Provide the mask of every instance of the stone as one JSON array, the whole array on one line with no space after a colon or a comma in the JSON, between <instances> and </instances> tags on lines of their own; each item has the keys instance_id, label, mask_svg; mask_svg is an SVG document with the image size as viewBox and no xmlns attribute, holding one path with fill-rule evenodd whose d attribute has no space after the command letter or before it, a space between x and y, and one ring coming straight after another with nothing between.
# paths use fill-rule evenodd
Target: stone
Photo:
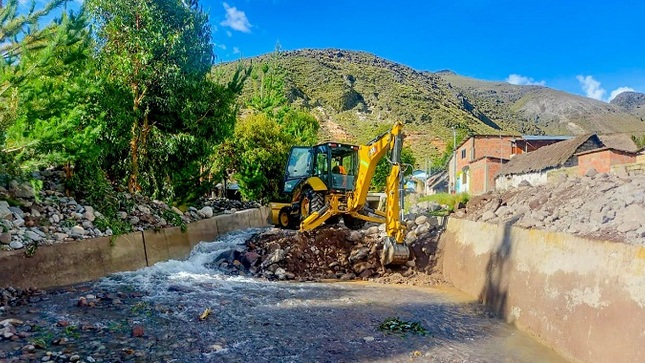
<instances>
[{"instance_id":1,"label":"stone","mask_svg":"<svg viewBox=\"0 0 645 363\"><path fill-rule=\"evenodd\" d=\"M132 216L129 220L129 222L131 225L135 225L139 223L140 222L140 218L136 216Z\"/></svg>"},{"instance_id":2,"label":"stone","mask_svg":"<svg viewBox=\"0 0 645 363\"><path fill-rule=\"evenodd\" d=\"M594 168L588 169L584 176L587 177L593 177L597 175L598 173L598 171Z\"/></svg>"},{"instance_id":3,"label":"stone","mask_svg":"<svg viewBox=\"0 0 645 363\"><path fill-rule=\"evenodd\" d=\"M430 231L430 227L429 223L425 223L420 225L414 231L417 236L420 236Z\"/></svg>"},{"instance_id":4,"label":"stone","mask_svg":"<svg viewBox=\"0 0 645 363\"><path fill-rule=\"evenodd\" d=\"M277 249L271 253L266 259L266 260L262 262L261 266L263 267L278 263L279 262L285 259L285 251L282 249Z\"/></svg>"},{"instance_id":5,"label":"stone","mask_svg":"<svg viewBox=\"0 0 645 363\"><path fill-rule=\"evenodd\" d=\"M16 241L15 240L9 243L10 247L14 249L22 249L24 246L22 242Z\"/></svg>"},{"instance_id":6,"label":"stone","mask_svg":"<svg viewBox=\"0 0 645 363\"><path fill-rule=\"evenodd\" d=\"M349 234L348 240L354 242L360 241L363 237L362 233L359 231L351 231L350 236ZM379 231L375 232L378 233L378 232Z\"/></svg>"},{"instance_id":7,"label":"stone","mask_svg":"<svg viewBox=\"0 0 645 363\"><path fill-rule=\"evenodd\" d=\"M150 208L144 205L138 205L137 208L141 213L146 214L150 214L151 212Z\"/></svg>"},{"instance_id":8,"label":"stone","mask_svg":"<svg viewBox=\"0 0 645 363\"><path fill-rule=\"evenodd\" d=\"M490 210L487 210L482 216L482 221L485 222L489 221L497 217L497 216L494 211Z\"/></svg>"},{"instance_id":9,"label":"stone","mask_svg":"<svg viewBox=\"0 0 645 363\"><path fill-rule=\"evenodd\" d=\"M5 233L0 233L0 244L4 244L6 245L11 243L11 233L7 232L3 232Z\"/></svg>"},{"instance_id":10,"label":"stone","mask_svg":"<svg viewBox=\"0 0 645 363\"><path fill-rule=\"evenodd\" d=\"M204 217L205 218L211 218L213 215L213 211L212 207L208 206L206 206L204 207L198 211L198 214Z\"/></svg>"},{"instance_id":11,"label":"stone","mask_svg":"<svg viewBox=\"0 0 645 363\"><path fill-rule=\"evenodd\" d=\"M415 224L419 226L422 225L426 223L428 219L428 217L424 215L421 215L415 219Z\"/></svg>"},{"instance_id":12,"label":"stone","mask_svg":"<svg viewBox=\"0 0 645 363\"><path fill-rule=\"evenodd\" d=\"M361 247L363 248L356 249L351 252L349 259L349 261L359 261L364 259L368 256L369 250L369 249L365 247Z\"/></svg>"},{"instance_id":13,"label":"stone","mask_svg":"<svg viewBox=\"0 0 645 363\"><path fill-rule=\"evenodd\" d=\"M57 232L55 233L54 234L54 238L59 241L62 241L69 237L69 235L65 233L61 233Z\"/></svg>"},{"instance_id":14,"label":"stone","mask_svg":"<svg viewBox=\"0 0 645 363\"><path fill-rule=\"evenodd\" d=\"M171 209L171 211L181 216L183 216L184 213L179 209L175 206L174 205Z\"/></svg>"},{"instance_id":15,"label":"stone","mask_svg":"<svg viewBox=\"0 0 645 363\"><path fill-rule=\"evenodd\" d=\"M91 222L93 222L96 218L94 210L94 208L90 206L86 206L84 207L85 211L83 214L83 218Z\"/></svg>"},{"instance_id":16,"label":"stone","mask_svg":"<svg viewBox=\"0 0 645 363\"><path fill-rule=\"evenodd\" d=\"M286 278L286 270L283 270L285 269L278 267L274 272L275 276L279 279L281 280L285 280Z\"/></svg>"},{"instance_id":17,"label":"stone","mask_svg":"<svg viewBox=\"0 0 645 363\"><path fill-rule=\"evenodd\" d=\"M518 187L530 187L532 186L531 183L526 180L522 180L518 185Z\"/></svg>"},{"instance_id":18,"label":"stone","mask_svg":"<svg viewBox=\"0 0 645 363\"><path fill-rule=\"evenodd\" d=\"M135 337L143 337L144 333L144 328L140 325L134 325L132 329L132 336Z\"/></svg>"},{"instance_id":19,"label":"stone","mask_svg":"<svg viewBox=\"0 0 645 363\"><path fill-rule=\"evenodd\" d=\"M123 220L127 219L128 215L127 213L123 211L119 211L117 214L118 217L122 220Z\"/></svg>"},{"instance_id":20,"label":"stone","mask_svg":"<svg viewBox=\"0 0 645 363\"><path fill-rule=\"evenodd\" d=\"M367 337L363 337L363 340L366 342L371 342L375 341L375 338L371 336L365 336Z\"/></svg>"},{"instance_id":21,"label":"stone","mask_svg":"<svg viewBox=\"0 0 645 363\"><path fill-rule=\"evenodd\" d=\"M60 216L58 214L54 214L49 218L51 218L51 222L56 224L60 222Z\"/></svg>"},{"instance_id":22,"label":"stone","mask_svg":"<svg viewBox=\"0 0 645 363\"><path fill-rule=\"evenodd\" d=\"M25 220L19 217L14 220L13 221L13 225L18 228L23 227L25 223Z\"/></svg>"},{"instance_id":23,"label":"stone","mask_svg":"<svg viewBox=\"0 0 645 363\"><path fill-rule=\"evenodd\" d=\"M15 207L9 207L10 210L14 215L15 216L19 218L24 218L25 215L21 208Z\"/></svg>"},{"instance_id":24,"label":"stone","mask_svg":"<svg viewBox=\"0 0 645 363\"><path fill-rule=\"evenodd\" d=\"M82 222L82 227L86 229L86 230L90 230L93 229L93 225L91 221L87 220Z\"/></svg>"},{"instance_id":25,"label":"stone","mask_svg":"<svg viewBox=\"0 0 645 363\"><path fill-rule=\"evenodd\" d=\"M70 231L71 235L77 235L82 236L87 234L87 231L81 226L75 225L77 226L72 227Z\"/></svg>"},{"instance_id":26,"label":"stone","mask_svg":"<svg viewBox=\"0 0 645 363\"><path fill-rule=\"evenodd\" d=\"M31 240L37 242L41 241L43 238L39 235L33 231L30 230L25 232L25 236Z\"/></svg>"},{"instance_id":27,"label":"stone","mask_svg":"<svg viewBox=\"0 0 645 363\"><path fill-rule=\"evenodd\" d=\"M628 220L618 225L616 228L617 231L623 233L634 231L638 230L641 226L641 223L636 221Z\"/></svg>"},{"instance_id":28,"label":"stone","mask_svg":"<svg viewBox=\"0 0 645 363\"><path fill-rule=\"evenodd\" d=\"M9 206L8 202L4 201L0 201L0 219L7 219L7 218L12 216L12 213L10 209L9 210Z\"/></svg>"},{"instance_id":29,"label":"stone","mask_svg":"<svg viewBox=\"0 0 645 363\"><path fill-rule=\"evenodd\" d=\"M80 361L80 356L75 354L75 355L70 356L69 361L72 362L76 362Z\"/></svg>"},{"instance_id":30,"label":"stone","mask_svg":"<svg viewBox=\"0 0 645 363\"><path fill-rule=\"evenodd\" d=\"M366 235L375 235L379 233L379 227L377 226L371 226L373 227L369 227L366 232Z\"/></svg>"}]
</instances>

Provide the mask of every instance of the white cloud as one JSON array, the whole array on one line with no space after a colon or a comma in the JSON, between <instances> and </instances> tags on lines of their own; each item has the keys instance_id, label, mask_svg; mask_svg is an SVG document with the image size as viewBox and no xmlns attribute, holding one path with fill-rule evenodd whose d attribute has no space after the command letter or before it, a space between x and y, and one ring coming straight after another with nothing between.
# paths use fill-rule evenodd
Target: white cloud
<instances>
[{"instance_id":1,"label":"white cloud","mask_svg":"<svg viewBox=\"0 0 645 363\"><path fill-rule=\"evenodd\" d=\"M241 54L241 52L239 48L237 47L233 47L233 54Z\"/></svg>"},{"instance_id":2,"label":"white cloud","mask_svg":"<svg viewBox=\"0 0 645 363\"><path fill-rule=\"evenodd\" d=\"M216 48L223 49L221 50L226 50L227 48L228 47L224 44L214 44Z\"/></svg>"},{"instance_id":3,"label":"white cloud","mask_svg":"<svg viewBox=\"0 0 645 363\"><path fill-rule=\"evenodd\" d=\"M623 92L632 91L636 91L632 88L623 86L617 88L610 92L609 98L605 98L606 90L602 88L601 83L593 78L593 76L587 76L579 75L576 77L580 84L587 97L606 102L610 102L612 100L618 95Z\"/></svg>"},{"instance_id":4,"label":"white cloud","mask_svg":"<svg viewBox=\"0 0 645 363\"><path fill-rule=\"evenodd\" d=\"M227 30L226 33L228 37L232 37L233 35L231 31L229 30Z\"/></svg>"},{"instance_id":5,"label":"white cloud","mask_svg":"<svg viewBox=\"0 0 645 363\"><path fill-rule=\"evenodd\" d=\"M609 97L608 101L611 101L617 96L621 93L626 92L634 92L636 91L632 88L628 87L619 87L611 92Z\"/></svg>"},{"instance_id":6,"label":"white cloud","mask_svg":"<svg viewBox=\"0 0 645 363\"><path fill-rule=\"evenodd\" d=\"M602 88L600 82L595 80L592 76L585 76L579 75L575 77L579 82L581 86L587 97L598 100L603 100L604 95L606 94L606 90Z\"/></svg>"},{"instance_id":7,"label":"white cloud","mask_svg":"<svg viewBox=\"0 0 645 363\"><path fill-rule=\"evenodd\" d=\"M511 74L507 77L506 82L508 83L516 85L538 85L545 86L547 82L543 81L536 81L532 78L523 76L518 74Z\"/></svg>"},{"instance_id":8,"label":"white cloud","mask_svg":"<svg viewBox=\"0 0 645 363\"><path fill-rule=\"evenodd\" d=\"M222 3L226 11L226 19L220 23L220 25L229 27L235 30L247 33L251 33L250 29L252 26L246 16L245 12L239 10L235 7L231 7L226 3Z\"/></svg>"}]
</instances>

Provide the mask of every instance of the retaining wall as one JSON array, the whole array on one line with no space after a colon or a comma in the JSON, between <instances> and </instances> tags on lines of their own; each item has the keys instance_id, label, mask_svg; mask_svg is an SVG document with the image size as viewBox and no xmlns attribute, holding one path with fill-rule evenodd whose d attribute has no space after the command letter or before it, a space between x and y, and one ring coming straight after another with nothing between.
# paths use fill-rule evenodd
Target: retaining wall
<instances>
[{"instance_id":1,"label":"retaining wall","mask_svg":"<svg viewBox=\"0 0 645 363\"><path fill-rule=\"evenodd\" d=\"M586 362L645 362L645 247L585 239L562 233L517 228L510 225L496 225L451 218L441 241L444 251L444 276L458 288L478 298L507 321L526 331L571 360Z\"/></svg>"},{"instance_id":2,"label":"retaining wall","mask_svg":"<svg viewBox=\"0 0 645 363\"><path fill-rule=\"evenodd\" d=\"M43 288L66 285L93 280L115 272L133 270L152 265L157 262L172 259L183 259L187 257L194 246L201 241L212 241L219 235L239 229L267 226L266 219L269 212L267 206L214 217L188 224L185 233L178 227L167 228L157 231L149 230L118 236L113 242L107 237L61 243L54 246L41 246L33 257L26 257L23 250L0 253L0 287L11 286L24 288L31 287Z\"/></svg>"}]
</instances>

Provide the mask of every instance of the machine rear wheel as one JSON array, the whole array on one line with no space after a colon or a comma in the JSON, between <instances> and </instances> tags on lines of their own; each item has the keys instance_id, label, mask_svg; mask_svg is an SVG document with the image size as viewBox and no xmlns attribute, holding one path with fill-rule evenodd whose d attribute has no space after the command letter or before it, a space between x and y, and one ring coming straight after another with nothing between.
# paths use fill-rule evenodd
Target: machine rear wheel
<instances>
[{"instance_id":1,"label":"machine rear wheel","mask_svg":"<svg viewBox=\"0 0 645 363\"><path fill-rule=\"evenodd\" d=\"M320 210L324 207L324 195L320 192L316 192L311 189L305 191L302 199L300 204L300 208L301 220L303 220L313 213Z\"/></svg>"},{"instance_id":2,"label":"machine rear wheel","mask_svg":"<svg viewBox=\"0 0 645 363\"><path fill-rule=\"evenodd\" d=\"M289 229L294 228L294 224L293 218L287 208L283 208L279 213L278 218L278 222L280 227L285 229Z\"/></svg>"},{"instance_id":3,"label":"machine rear wheel","mask_svg":"<svg viewBox=\"0 0 645 363\"><path fill-rule=\"evenodd\" d=\"M352 230L356 230L360 229L365 225L366 221L364 220L353 217L351 215L345 214L343 217L344 223L346 227Z\"/></svg>"}]
</instances>

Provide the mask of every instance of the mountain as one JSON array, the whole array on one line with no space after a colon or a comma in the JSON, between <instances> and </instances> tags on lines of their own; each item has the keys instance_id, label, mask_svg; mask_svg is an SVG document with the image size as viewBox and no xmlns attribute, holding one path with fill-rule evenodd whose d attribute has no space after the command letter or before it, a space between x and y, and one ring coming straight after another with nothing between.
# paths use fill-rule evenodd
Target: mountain
<instances>
[{"instance_id":1,"label":"mountain","mask_svg":"<svg viewBox=\"0 0 645 363\"><path fill-rule=\"evenodd\" d=\"M645 121L645 93L629 92L623 92L614 98L610 103L618 106L637 116L643 121Z\"/></svg>"},{"instance_id":2,"label":"mountain","mask_svg":"<svg viewBox=\"0 0 645 363\"><path fill-rule=\"evenodd\" d=\"M570 135L591 132L628 132L645 133L645 122L621 106L606 103L540 86L521 86L500 82L483 81L461 76L449 71L431 72L417 70L379 57L370 53L333 49L303 49L241 60L243 63L257 65L275 62L283 72L285 91L290 103L307 108L316 115L321 124L321 139L357 142L366 142L399 120L405 123L406 142L411 145L420 164L429 157L439 156L453 140L452 126L456 129L460 138L470 134L537 134ZM253 92L254 82L247 82L242 99L249 97ZM223 69L233 69L233 63L217 66Z\"/></svg>"}]
</instances>

